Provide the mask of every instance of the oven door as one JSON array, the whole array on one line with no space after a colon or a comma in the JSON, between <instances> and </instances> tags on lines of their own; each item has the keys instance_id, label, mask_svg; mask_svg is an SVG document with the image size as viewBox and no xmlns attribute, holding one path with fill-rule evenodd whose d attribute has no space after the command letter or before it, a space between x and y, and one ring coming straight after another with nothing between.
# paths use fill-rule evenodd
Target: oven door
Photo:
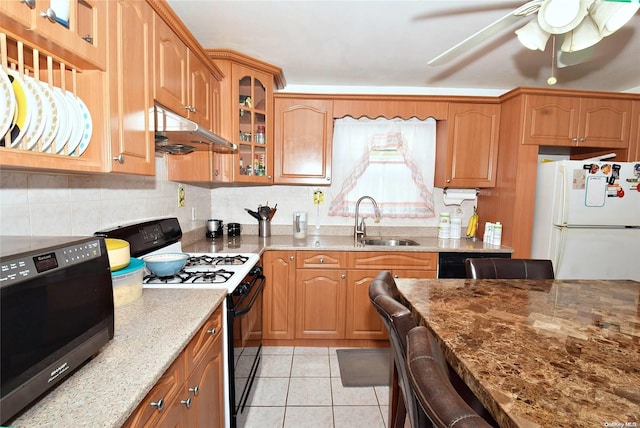
<instances>
[{"instance_id":1,"label":"oven door","mask_svg":"<svg viewBox=\"0 0 640 428\"><path fill-rule=\"evenodd\" d=\"M230 406L232 417L231 427L235 427L236 416L243 411L259 365L262 343L262 294L265 282L265 277L260 266L255 266L245 278L227 298L228 311L229 351L229 380Z\"/></svg>"}]
</instances>

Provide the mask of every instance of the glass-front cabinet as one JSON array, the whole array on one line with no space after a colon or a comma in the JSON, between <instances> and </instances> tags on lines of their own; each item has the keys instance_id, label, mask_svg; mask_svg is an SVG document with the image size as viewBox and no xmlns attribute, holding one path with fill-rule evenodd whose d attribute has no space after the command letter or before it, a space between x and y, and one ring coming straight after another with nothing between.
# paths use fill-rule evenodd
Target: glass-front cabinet
<instances>
[{"instance_id":1,"label":"glass-front cabinet","mask_svg":"<svg viewBox=\"0 0 640 428\"><path fill-rule=\"evenodd\" d=\"M233 51L223 50L206 50L210 57L225 75L221 90L222 102L231 108L222 108L222 118L221 131L224 137L228 138L238 146L238 151L231 155L213 154L217 159L216 164L222 168L232 170L231 174L220 173L215 180L219 182L272 184L274 175L273 160L273 94L274 86L281 87L277 82L281 82L281 70L268 64L256 60Z\"/></svg>"}]
</instances>

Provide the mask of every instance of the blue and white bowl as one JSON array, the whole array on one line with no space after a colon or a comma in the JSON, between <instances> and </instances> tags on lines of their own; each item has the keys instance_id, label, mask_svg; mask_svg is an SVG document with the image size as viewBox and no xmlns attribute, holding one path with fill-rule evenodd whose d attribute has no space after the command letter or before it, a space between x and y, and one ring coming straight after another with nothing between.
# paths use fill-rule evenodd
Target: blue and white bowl
<instances>
[{"instance_id":1,"label":"blue and white bowl","mask_svg":"<svg viewBox=\"0 0 640 428\"><path fill-rule=\"evenodd\" d=\"M189 257L189 255L185 253L168 253L164 254L160 254L144 256L142 259L146 264L147 269L152 273L160 277L169 277L174 275L183 269Z\"/></svg>"}]
</instances>

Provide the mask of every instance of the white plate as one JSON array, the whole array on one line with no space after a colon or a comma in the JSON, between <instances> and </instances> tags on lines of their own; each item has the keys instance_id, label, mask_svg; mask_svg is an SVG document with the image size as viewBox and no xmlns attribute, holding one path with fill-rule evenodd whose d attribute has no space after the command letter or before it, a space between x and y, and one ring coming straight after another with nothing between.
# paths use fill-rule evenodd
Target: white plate
<instances>
[{"instance_id":1,"label":"white plate","mask_svg":"<svg viewBox=\"0 0 640 428\"><path fill-rule=\"evenodd\" d=\"M12 124L16 106L16 101L13 92L11 82L8 76L1 66L0 68L0 142L0 146L3 146L4 136L11 127Z\"/></svg>"},{"instance_id":2,"label":"white plate","mask_svg":"<svg viewBox=\"0 0 640 428\"><path fill-rule=\"evenodd\" d=\"M48 113L48 121L40 140L40 151L46 152L50 147L56 136L60 125L60 115L53 92L49 85L41 81L41 88L44 99L45 109Z\"/></svg>"},{"instance_id":3,"label":"white plate","mask_svg":"<svg viewBox=\"0 0 640 428\"><path fill-rule=\"evenodd\" d=\"M47 115L44 106L44 97L41 91L40 86L31 76L24 76L24 82L28 91L31 93L31 97L33 101L32 107L32 114L29 127L23 139L25 150L32 150L37 143L44 130L47 120Z\"/></svg>"},{"instance_id":4,"label":"white plate","mask_svg":"<svg viewBox=\"0 0 640 428\"><path fill-rule=\"evenodd\" d=\"M71 134L72 129L70 121L71 114L67 105L66 98L61 89L57 87L53 87L53 92L57 107L58 107L59 115L60 125L52 146L53 153L62 154Z\"/></svg>"},{"instance_id":5,"label":"white plate","mask_svg":"<svg viewBox=\"0 0 640 428\"><path fill-rule=\"evenodd\" d=\"M26 133L30 123L31 113L34 103L32 97L23 80L17 71L9 69L8 72L9 76L12 81L12 86L17 105L17 116L14 114L15 120L14 125L11 130L11 147L17 147Z\"/></svg>"},{"instance_id":6,"label":"white plate","mask_svg":"<svg viewBox=\"0 0 640 428\"><path fill-rule=\"evenodd\" d=\"M70 156L75 151L79 144L83 135L83 126L84 122L82 118L83 114L76 100L76 96L70 91L66 91L66 100L70 115L71 133L67 145L67 152Z\"/></svg>"},{"instance_id":7,"label":"white plate","mask_svg":"<svg viewBox=\"0 0 640 428\"><path fill-rule=\"evenodd\" d=\"M81 120L82 128L82 137L78 146L76 150L71 153L72 156L79 156L83 154L86 150L89 144L92 134L92 120L91 115L86 105L79 96L75 98L76 103L77 101L79 107L82 114Z\"/></svg>"}]
</instances>

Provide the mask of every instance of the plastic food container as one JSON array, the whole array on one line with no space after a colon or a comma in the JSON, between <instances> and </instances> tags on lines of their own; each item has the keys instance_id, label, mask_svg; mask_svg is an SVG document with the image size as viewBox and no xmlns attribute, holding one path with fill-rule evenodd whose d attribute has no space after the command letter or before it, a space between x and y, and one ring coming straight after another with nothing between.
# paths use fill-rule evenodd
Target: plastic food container
<instances>
[{"instance_id":1,"label":"plastic food container","mask_svg":"<svg viewBox=\"0 0 640 428\"><path fill-rule=\"evenodd\" d=\"M109 238L105 238L105 242L107 250L110 266L112 272L122 269L128 266L130 262L130 244L125 240Z\"/></svg>"},{"instance_id":2,"label":"plastic food container","mask_svg":"<svg viewBox=\"0 0 640 428\"><path fill-rule=\"evenodd\" d=\"M130 258L130 262L128 266L116 272L112 272L112 279L114 299L114 307L122 306L134 301L140 297L142 293L142 284L143 280L145 263L141 259L135 258Z\"/></svg>"}]
</instances>

